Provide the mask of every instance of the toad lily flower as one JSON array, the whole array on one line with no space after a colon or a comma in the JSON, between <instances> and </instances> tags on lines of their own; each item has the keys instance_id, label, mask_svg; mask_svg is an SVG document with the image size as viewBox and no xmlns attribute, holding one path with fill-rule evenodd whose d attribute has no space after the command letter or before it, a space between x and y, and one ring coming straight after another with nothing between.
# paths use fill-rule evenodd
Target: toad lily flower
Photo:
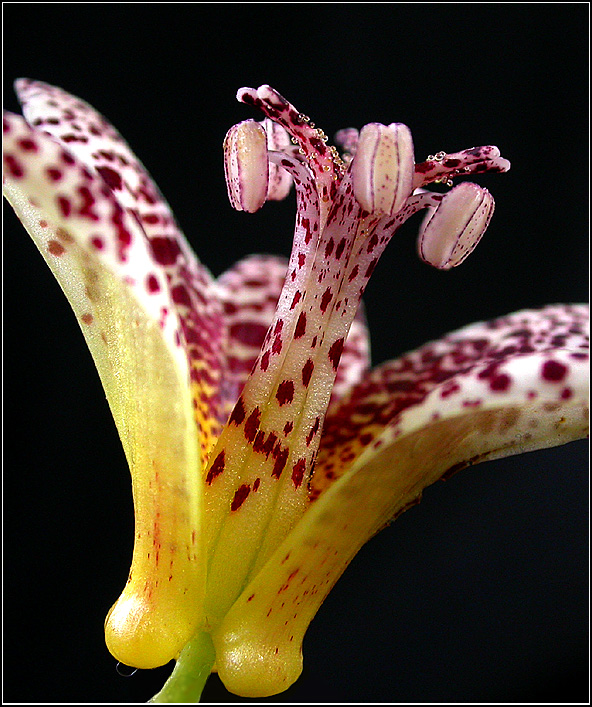
<instances>
[{"instance_id":1,"label":"toad lily flower","mask_svg":"<svg viewBox=\"0 0 592 707\"><path fill-rule=\"evenodd\" d=\"M128 582L106 618L106 643L115 658L133 667L151 668L176 659L174 672L156 701L196 701L212 668L231 692L253 697L277 694L295 682L302 669L301 641L320 604L360 547L394 517L419 500L424 487L457 469L493 458L563 443L587 435L587 306L554 305L472 325L370 371L367 331L358 305L380 255L399 226L419 209L428 209L417 244L421 258L440 269L455 267L472 251L488 225L495 204L487 189L461 182L445 194L428 191L425 186L487 171L505 172L510 166L495 147L478 147L451 154L439 153L415 165L411 133L404 124L373 124L339 133L342 157L319 129L269 86L238 91L239 100L262 111L263 121L247 120L229 130L223 147L230 204L251 213L267 200L283 198L294 183L298 210L290 262L270 257L248 257L217 279L196 259L157 188L115 129L86 103L46 84L22 79L16 85L26 118L7 113L4 122L4 192L67 295L95 360L131 469L135 514L135 544Z\"/></svg>"}]
</instances>

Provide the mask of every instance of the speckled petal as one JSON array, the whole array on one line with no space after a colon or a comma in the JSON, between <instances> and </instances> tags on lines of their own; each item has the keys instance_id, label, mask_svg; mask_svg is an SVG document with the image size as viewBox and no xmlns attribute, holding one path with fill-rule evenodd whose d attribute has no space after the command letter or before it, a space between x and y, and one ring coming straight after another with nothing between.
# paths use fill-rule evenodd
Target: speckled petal
<instances>
[{"instance_id":1,"label":"speckled petal","mask_svg":"<svg viewBox=\"0 0 592 707\"><path fill-rule=\"evenodd\" d=\"M130 465L136 514L135 541L130 578L107 623L107 640L112 653L125 664L151 668L174 658L192 634L200 617L204 586L201 522L202 500L198 480L199 452L188 383L190 371L183 341L183 334L166 278L146 240L142 227L121 205L101 179L86 168L55 139L30 127L20 116L4 114L4 192L68 297L95 361Z\"/></svg>"},{"instance_id":2,"label":"speckled petal","mask_svg":"<svg viewBox=\"0 0 592 707\"><path fill-rule=\"evenodd\" d=\"M219 395L224 369L225 332L219 304L213 294L213 280L207 269L198 261L178 226L168 205L144 167L115 128L89 104L59 88L37 81L19 79L15 85L27 122L38 130L52 135L92 173L102 179L124 209L141 224L157 264L166 274L170 284L174 307L181 319L192 367L192 388L195 401L196 420L201 434L202 464L220 432L224 416Z\"/></svg>"},{"instance_id":3,"label":"speckled petal","mask_svg":"<svg viewBox=\"0 0 592 707\"><path fill-rule=\"evenodd\" d=\"M302 668L301 644L306 628L330 589L361 546L390 520L418 500L424 487L462 467L490 459L563 443L586 436L588 429L588 307L576 305L548 307L541 311L524 311L484 324L473 325L380 368L330 412L312 486L313 494L320 494L291 533L239 597L214 635L219 675L229 690L253 698L278 693L294 682Z\"/></svg>"}]
</instances>

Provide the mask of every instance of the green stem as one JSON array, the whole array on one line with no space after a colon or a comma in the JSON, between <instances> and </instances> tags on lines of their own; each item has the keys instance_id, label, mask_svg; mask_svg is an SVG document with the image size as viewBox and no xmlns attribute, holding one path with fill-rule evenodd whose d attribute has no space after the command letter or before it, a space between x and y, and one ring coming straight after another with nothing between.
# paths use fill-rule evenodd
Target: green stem
<instances>
[{"instance_id":1,"label":"green stem","mask_svg":"<svg viewBox=\"0 0 592 707\"><path fill-rule=\"evenodd\" d=\"M152 703L199 703L202 692L215 660L215 651L209 633L202 632L195 635L180 654L173 671L161 690L149 701Z\"/></svg>"}]
</instances>

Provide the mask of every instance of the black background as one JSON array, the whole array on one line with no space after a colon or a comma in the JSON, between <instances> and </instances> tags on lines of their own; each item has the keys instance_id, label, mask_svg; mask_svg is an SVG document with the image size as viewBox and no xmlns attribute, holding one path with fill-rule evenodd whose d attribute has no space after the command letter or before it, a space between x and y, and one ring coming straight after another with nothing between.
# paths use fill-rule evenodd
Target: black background
<instances>
[{"instance_id":1,"label":"black background","mask_svg":"<svg viewBox=\"0 0 592 707\"><path fill-rule=\"evenodd\" d=\"M496 143L512 164L511 173L478 179L493 192L497 206L490 229L471 259L447 274L428 268L415 257L416 219L399 232L377 268L365 298L376 364L469 322L544 303L588 300L588 279L587 4L173 4L4 4L4 99L7 109L19 111L10 85L19 75L48 81L86 99L113 121L152 173L201 259L217 274L251 252L289 253L294 197L250 215L233 212L226 200L221 151L224 134L233 123L256 115L233 99L238 87L271 83L331 136L341 127L398 121L411 126L418 160L436 152ZM426 490L424 500L364 547L324 603L305 638L303 675L292 689L269 702L587 701L588 697L588 529L587 442L561 448L487 464ZM4 699L19 702L144 702L162 685L170 667L121 678L103 643L101 623L127 577L133 531L131 496L125 461L92 362L66 302L28 237L7 207L4 222L5 475L4 480ZM204 701L226 702L234 700L213 676L204 693Z\"/></svg>"}]
</instances>

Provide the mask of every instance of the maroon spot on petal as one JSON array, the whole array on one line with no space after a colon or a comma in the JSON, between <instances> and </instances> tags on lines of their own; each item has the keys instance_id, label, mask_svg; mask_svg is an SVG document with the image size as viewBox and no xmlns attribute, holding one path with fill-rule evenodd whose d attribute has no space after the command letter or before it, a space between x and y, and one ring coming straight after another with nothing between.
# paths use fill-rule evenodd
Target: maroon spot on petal
<instances>
[{"instance_id":1,"label":"maroon spot on petal","mask_svg":"<svg viewBox=\"0 0 592 707\"><path fill-rule=\"evenodd\" d=\"M563 400L567 400L572 398L573 396L573 392L571 388L567 387L566 387L561 391L560 398Z\"/></svg>"},{"instance_id":2,"label":"maroon spot on petal","mask_svg":"<svg viewBox=\"0 0 592 707\"><path fill-rule=\"evenodd\" d=\"M301 459L297 461L293 468L292 476L292 480L296 489L297 489L301 486L303 479L306 466L305 459Z\"/></svg>"},{"instance_id":3,"label":"maroon spot on petal","mask_svg":"<svg viewBox=\"0 0 592 707\"><path fill-rule=\"evenodd\" d=\"M292 431L294 424L293 426L293 421L287 421L283 429L284 435L287 436Z\"/></svg>"},{"instance_id":4,"label":"maroon spot on petal","mask_svg":"<svg viewBox=\"0 0 592 707\"><path fill-rule=\"evenodd\" d=\"M320 423L320 418L321 417L317 416L314 424L306 438L306 445L309 446L312 440L317 433L319 429Z\"/></svg>"},{"instance_id":5,"label":"maroon spot on petal","mask_svg":"<svg viewBox=\"0 0 592 707\"><path fill-rule=\"evenodd\" d=\"M190 295L187 289L182 283L171 288L171 295L173 300L176 304L188 307L192 306L191 305L191 300Z\"/></svg>"},{"instance_id":6,"label":"maroon spot on petal","mask_svg":"<svg viewBox=\"0 0 592 707\"><path fill-rule=\"evenodd\" d=\"M280 478L282 472L287 462L289 452L288 448L281 448L278 444L273 453L275 460L274 466L270 475L274 478Z\"/></svg>"},{"instance_id":7,"label":"maroon spot on petal","mask_svg":"<svg viewBox=\"0 0 592 707\"><path fill-rule=\"evenodd\" d=\"M18 141L19 146L23 151L32 152L37 152L38 148L37 144L30 138L23 138Z\"/></svg>"},{"instance_id":8,"label":"maroon spot on petal","mask_svg":"<svg viewBox=\"0 0 592 707\"><path fill-rule=\"evenodd\" d=\"M75 158L69 153L65 151L61 151L61 158L64 163L68 165L72 165L75 164Z\"/></svg>"},{"instance_id":9,"label":"maroon spot on petal","mask_svg":"<svg viewBox=\"0 0 592 707\"><path fill-rule=\"evenodd\" d=\"M258 477L257 477L254 482L253 485L253 490L255 493L258 489L259 488L261 479Z\"/></svg>"},{"instance_id":10,"label":"maroon spot on petal","mask_svg":"<svg viewBox=\"0 0 592 707\"><path fill-rule=\"evenodd\" d=\"M79 215L94 221L98 221L99 217L93 210L95 200L89 188L85 186L81 186L77 190L82 199L82 204L78 210ZM121 211L117 210L113 215L111 220L116 225L120 225L121 215Z\"/></svg>"},{"instance_id":11,"label":"maroon spot on petal","mask_svg":"<svg viewBox=\"0 0 592 707\"><path fill-rule=\"evenodd\" d=\"M122 188L122 180L121 176L118 172L111 168L106 166L97 167L97 171L109 187L114 190L118 190Z\"/></svg>"},{"instance_id":12,"label":"maroon spot on petal","mask_svg":"<svg viewBox=\"0 0 592 707\"><path fill-rule=\"evenodd\" d=\"M323 314L326 310L333 297L333 295L330 288L327 288L323 294L320 305L320 309Z\"/></svg>"},{"instance_id":13,"label":"maroon spot on petal","mask_svg":"<svg viewBox=\"0 0 592 707\"><path fill-rule=\"evenodd\" d=\"M328 353L328 357L332 364L335 371L337 370L343 349L344 343L344 338L340 338L332 344L330 348Z\"/></svg>"},{"instance_id":14,"label":"maroon spot on petal","mask_svg":"<svg viewBox=\"0 0 592 707\"><path fill-rule=\"evenodd\" d=\"M156 277L151 273L147 278L147 288L149 293L155 293L160 291L160 286Z\"/></svg>"},{"instance_id":15,"label":"maroon spot on petal","mask_svg":"<svg viewBox=\"0 0 592 707\"><path fill-rule=\"evenodd\" d=\"M308 387L314 368L314 362L309 358L303 367L302 372L302 380L304 387Z\"/></svg>"},{"instance_id":16,"label":"maroon spot on petal","mask_svg":"<svg viewBox=\"0 0 592 707\"><path fill-rule=\"evenodd\" d=\"M330 239L326 245L325 250L325 258L329 258L331 254L333 251L335 244L333 238L330 238Z\"/></svg>"},{"instance_id":17,"label":"maroon spot on petal","mask_svg":"<svg viewBox=\"0 0 592 707\"><path fill-rule=\"evenodd\" d=\"M12 177L16 178L20 178L24 176L24 170L22 166L18 160L12 155L6 154L4 157L4 161L9 172Z\"/></svg>"},{"instance_id":18,"label":"maroon spot on petal","mask_svg":"<svg viewBox=\"0 0 592 707\"><path fill-rule=\"evenodd\" d=\"M246 413L245 412L244 403L242 397L240 397L234 407L229 419L229 424L232 423L239 425L244 421Z\"/></svg>"},{"instance_id":19,"label":"maroon spot on petal","mask_svg":"<svg viewBox=\"0 0 592 707\"><path fill-rule=\"evenodd\" d=\"M217 456L213 462L211 467L206 477L206 482L209 486L216 477L220 475L224 471L225 463L225 450L223 449Z\"/></svg>"},{"instance_id":20,"label":"maroon spot on petal","mask_svg":"<svg viewBox=\"0 0 592 707\"><path fill-rule=\"evenodd\" d=\"M255 322L242 322L231 325L229 332L230 337L243 344L250 347L257 347L261 346L267 332L267 328L265 325Z\"/></svg>"},{"instance_id":21,"label":"maroon spot on petal","mask_svg":"<svg viewBox=\"0 0 592 707\"><path fill-rule=\"evenodd\" d=\"M271 454L276 444L277 440L277 436L274 432L270 432L262 447L261 451L265 454L266 458Z\"/></svg>"},{"instance_id":22,"label":"maroon spot on petal","mask_svg":"<svg viewBox=\"0 0 592 707\"><path fill-rule=\"evenodd\" d=\"M56 182L62 179L63 175L62 171L60 169L52 167L47 167L46 172L48 176L52 181Z\"/></svg>"},{"instance_id":23,"label":"maroon spot on petal","mask_svg":"<svg viewBox=\"0 0 592 707\"><path fill-rule=\"evenodd\" d=\"M84 323L89 325L92 324L93 320L94 319L92 314L90 313L86 313L81 316L81 319Z\"/></svg>"},{"instance_id":24,"label":"maroon spot on petal","mask_svg":"<svg viewBox=\"0 0 592 707\"><path fill-rule=\"evenodd\" d=\"M566 377L568 370L567 366L557 361L549 360L544 363L542 367L542 375L543 379L549 382L561 382Z\"/></svg>"},{"instance_id":25,"label":"maroon spot on petal","mask_svg":"<svg viewBox=\"0 0 592 707\"><path fill-rule=\"evenodd\" d=\"M260 410L257 406L246 420L244 428L244 435L248 442L253 443L259 428L261 414Z\"/></svg>"},{"instance_id":26,"label":"maroon spot on petal","mask_svg":"<svg viewBox=\"0 0 592 707\"><path fill-rule=\"evenodd\" d=\"M231 504L231 511L235 511L239 509L242 505L250 493L251 489L250 484L242 484L236 491Z\"/></svg>"},{"instance_id":27,"label":"maroon spot on petal","mask_svg":"<svg viewBox=\"0 0 592 707\"><path fill-rule=\"evenodd\" d=\"M301 293L300 291L296 291L296 294L295 292L290 308L292 311L301 299Z\"/></svg>"},{"instance_id":28,"label":"maroon spot on petal","mask_svg":"<svg viewBox=\"0 0 592 707\"><path fill-rule=\"evenodd\" d=\"M281 335L278 334L275 338L271 350L273 354L278 354L281 352L282 348L282 342Z\"/></svg>"},{"instance_id":29,"label":"maroon spot on petal","mask_svg":"<svg viewBox=\"0 0 592 707\"><path fill-rule=\"evenodd\" d=\"M60 195L57 198L58 206L63 217L70 217L72 210L71 201L66 197Z\"/></svg>"},{"instance_id":30,"label":"maroon spot on petal","mask_svg":"<svg viewBox=\"0 0 592 707\"><path fill-rule=\"evenodd\" d=\"M152 252L154 259L160 264L164 266L175 264L180 253L180 248L176 240L172 238L162 237L154 237L149 239Z\"/></svg>"},{"instance_id":31,"label":"maroon spot on petal","mask_svg":"<svg viewBox=\"0 0 592 707\"><path fill-rule=\"evenodd\" d=\"M355 265L350 273L348 277L348 281L351 282L357 276L359 271L359 267L357 263Z\"/></svg>"},{"instance_id":32,"label":"maroon spot on petal","mask_svg":"<svg viewBox=\"0 0 592 707\"><path fill-rule=\"evenodd\" d=\"M104 247L104 243L101 237L96 236L91 239L91 243L94 248L98 250L102 250Z\"/></svg>"},{"instance_id":33,"label":"maroon spot on petal","mask_svg":"<svg viewBox=\"0 0 592 707\"><path fill-rule=\"evenodd\" d=\"M369 264L365 273L365 277L368 278L370 277L378 261L379 260L375 258Z\"/></svg>"},{"instance_id":34,"label":"maroon spot on petal","mask_svg":"<svg viewBox=\"0 0 592 707\"><path fill-rule=\"evenodd\" d=\"M368 242L367 249L367 253L371 253L374 249L378 243L378 238L377 236L374 232Z\"/></svg>"},{"instance_id":35,"label":"maroon spot on petal","mask_svg":"<svg viewBox=\"0 0 592 707\"><path fill-rule=\"evenodd\" d=\"M270 353L271 352L267 351L262 355L261 359L261 363L260 364L261 370L266 371L269 365L270 355Z\"/></svg>"},{"instance_id":36,"label":"maroon spot on petal","mask_svg":"<svg viewBox=\"0 0 592 707\"><path fill-rule=\"evenodd\" d=\"M342 238L342 239L337 246L337 248L335 252L335 257L338 261L341 258L347 242L346 238Z\"/></svg>"},{"instance_id":37,"label":"maroon spot on petal","mask_svg":"<svg viewBox=\"0 0 592 707\"><path fill-rule=\"evenodd\" d=\"M296 327L294 333L294 338L296 339L300 338L305 334L306 330L306 312L301 312L297 321Z\"/></svg>"},{"instance_id":38,"label":"maroon spot on petal","mask_svg":"<svg viewBox=\"0 0 592 707\"><path fill-rule=\"evenodd\" d=\"M60 242L51 239L48 243L48 250L50 254L56 256L61 256L65 251L65 249Z\"/></svg>"},{"instance_id":39,"label":"maroon spot on petal","mask_svg":"<svg viewBox=\"0 0 592 707\"><path fill-rule=\"evenodd\" d=\"M291 380L284 380L278 387L276 394L276 398L280 406L293 402L294 390L294 382Z\"/></svg>"},{"instance_id":40,"label":"maroon spot on petal","mask_svg":"<svg viewBox=\"0 0 592 707\"><path fill-rule=\"evenodd\" d=\"M502 374L497 374L491 377L489 384L490 389L495 392L505 392L510 388L511 384L511 378L507 374L501 373Z\"/></svg>"},{"instance_id":41,"label":"maroon spot on petal","mask_svg":"<svg viewBox=\"0 0 592 707\"><path fill-rule=\"evenodd\" d=\"M264 448L264 444L265 434L262 430L259 430L256 435L255 439L253 443L253 451L258 453L262 452Z\"/></svg>"}]
</instances>

